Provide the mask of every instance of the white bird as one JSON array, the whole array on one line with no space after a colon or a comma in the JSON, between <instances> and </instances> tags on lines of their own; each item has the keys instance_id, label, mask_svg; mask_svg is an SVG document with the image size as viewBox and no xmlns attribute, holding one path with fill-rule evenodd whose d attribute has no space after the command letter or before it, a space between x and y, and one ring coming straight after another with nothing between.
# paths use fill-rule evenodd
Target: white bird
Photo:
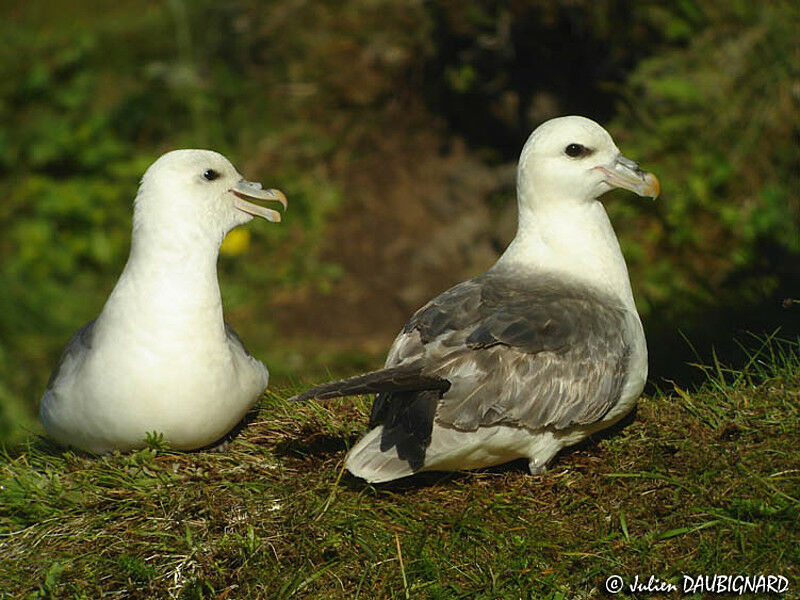
<instances>
[{"instance_id":1,"label":"white bird","mask_svg":"<svg viewBox=\"0 0 800 600\"><path fill-rule=\"evenodd\" d=\"M550 120L534 130L524 147L517 170L518 226L516 237L489 272L450 288L417 311L394 341L382 370L312 388L294 399L324 398L377 392L371 415L370 431L351 449L345 461L348 471L371 482L391 481L420 471L474 469L526 457L532 473L540 473L559 451L618 421L632 409L647 380L647 351L643 329L634 302L625 261L599 196L618 186L652 198L659 194L659 180L622 155L609 134L598 124L584 117L570 116Z\"/></svg>"},{"instance_id":2,"label":"white bird","mask_svg":"<svg viewBox=\"0 0 800 600\"><path fill-rule=\"evenodd\" d=\"M67 345L42 398L39 415L48 433L57 441L95 454L144 447L147 434L156 431L176 450L198 449L219 441L238 424L268 386L268 371L264 365L249 354L234 331L224 321L216 268L220 245L227 232L257 216L279 223L280 213L251 203L247 199L276 200L287 206L284 193L245 180L222 154L205 150L177 150L163 155L147 169L135 200L130 254L126 266L99 316L79 330Z\"/></svg>"}]
</instances>

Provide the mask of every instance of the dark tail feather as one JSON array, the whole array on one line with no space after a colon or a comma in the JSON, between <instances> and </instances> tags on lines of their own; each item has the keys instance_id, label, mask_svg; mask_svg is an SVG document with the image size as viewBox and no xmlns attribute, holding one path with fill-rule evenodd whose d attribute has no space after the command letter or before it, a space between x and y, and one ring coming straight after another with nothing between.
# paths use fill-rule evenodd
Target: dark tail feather
<instances>
[{"instance_id":1,"label":"dark tail feather","mask_svg":"<svg viewBox=\"0 0 800 600\"><path fill-rule=\"evenodd\" d=\"M303 393L290 398L290 401L302 401L314 398L319 399L329 399L343 396L369 394L384 392L404 392L424 390L439 390L444 393L450 386L450 382L438 377L422 375L420 368L392 367L313 387Z\"/></svg>"}]
</instances>

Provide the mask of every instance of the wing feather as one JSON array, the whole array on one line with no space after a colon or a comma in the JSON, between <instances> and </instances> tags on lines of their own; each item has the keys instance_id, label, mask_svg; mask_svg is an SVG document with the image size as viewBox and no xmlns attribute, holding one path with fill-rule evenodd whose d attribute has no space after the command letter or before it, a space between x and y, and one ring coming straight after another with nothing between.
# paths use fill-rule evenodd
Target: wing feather
<instances>
[{"instance_id":1,"label":"wing feather","mask_svg":"<svg viewBox=\"0 0 800 600\"><path fill-rule=\"evenodd\" d=\"M73 369L82 362L85 355L91 349L95 320L92 320L81 327L73 336L66 345L59 360L50 377L47 384L45 393L53 389L60 375L64 372L68 372Z\"/></svg>"},{"instance_id":2,"label":"wing feather","mask_svg":"<svg viewBox=\"0 0 800 600\"><path fill-rule=\"evenodd\" d=\"M479 427L501 424L521 426L534 430L549 427L560 429L599 421L620 399L638 319L615 300L587 287L567 285L551 276L523 280L491 272L451 288L418 310L396 339L385 366L422 361L424 374L448 380L452 386L436 402L435 422L461 430L474 431ZM429 423L418 420L431 414L428 410L413 409L414 393L401 395L384 394L375 403L381 409L373 412L373 425L384 424L396 435L397 427L420 427L422 432L430 432ZM414 412L416 419L400 418L406 409Z\"/></svg>"}]
</instances>

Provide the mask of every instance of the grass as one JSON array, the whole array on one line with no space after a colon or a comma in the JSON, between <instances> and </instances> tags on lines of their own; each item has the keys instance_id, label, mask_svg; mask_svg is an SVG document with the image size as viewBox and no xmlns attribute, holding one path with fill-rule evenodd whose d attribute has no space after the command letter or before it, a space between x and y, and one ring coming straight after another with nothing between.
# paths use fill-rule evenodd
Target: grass
<instances>
[{"instance_id":1,"label":"grass","mask_svg":"<svg viewBox=\"0 0 800 600\"><path fill-rule=\"evenodd\" d=\"M475 473L427 474L387 487L369 486L343 472L344 451L361 433L369 407L365 399L294 405L285 400L294 390L268 393L258 419L222 454L200 453L179 454L151 448L132 454L91 458L58 451L39 438L4 452L0 462L0 598L409 598L562 599L606 597L604 581L611 574L646 579L650 574L681 587L681 574L773 574L788 577L787 599L800 597L800 356L798 344L771 341L755 352L745 370L733 371L712 364L706 385L692 392L675 387L641 399L636 415L609 433L560 456L544 476L529 476L521 463ZM616 596L641 598L708 597L677 592Z\"/></svg>"}]
</instances>

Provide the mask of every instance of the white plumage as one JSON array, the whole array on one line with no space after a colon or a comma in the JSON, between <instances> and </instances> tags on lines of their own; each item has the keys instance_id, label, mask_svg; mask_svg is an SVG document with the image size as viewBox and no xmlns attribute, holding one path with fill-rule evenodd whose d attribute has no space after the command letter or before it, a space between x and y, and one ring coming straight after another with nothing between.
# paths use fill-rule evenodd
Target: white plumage
<instances>
[{"instance_id":1,"label":"white plumage","mask_svg":"<svg viewBox=\"0 0 800 600\"><path fill-rule=\"evenodd\" d=\"M48 433L61 443L94 453L141 448L148 433L159 432L174 449L194 449L216 443L242 419L267 387L268 371L260 361L250 356L232 329L224 322L216 266L220 244L229 230L258 216L280 222L280 213L248 202L246 198L286 202L284 194L244 180L225 156L206 150L178 150L163 155L145 173L135 201L130 257L100 315L73 336L52 376L41 403L40 417Z\"/></svg>"}]
</instances>

